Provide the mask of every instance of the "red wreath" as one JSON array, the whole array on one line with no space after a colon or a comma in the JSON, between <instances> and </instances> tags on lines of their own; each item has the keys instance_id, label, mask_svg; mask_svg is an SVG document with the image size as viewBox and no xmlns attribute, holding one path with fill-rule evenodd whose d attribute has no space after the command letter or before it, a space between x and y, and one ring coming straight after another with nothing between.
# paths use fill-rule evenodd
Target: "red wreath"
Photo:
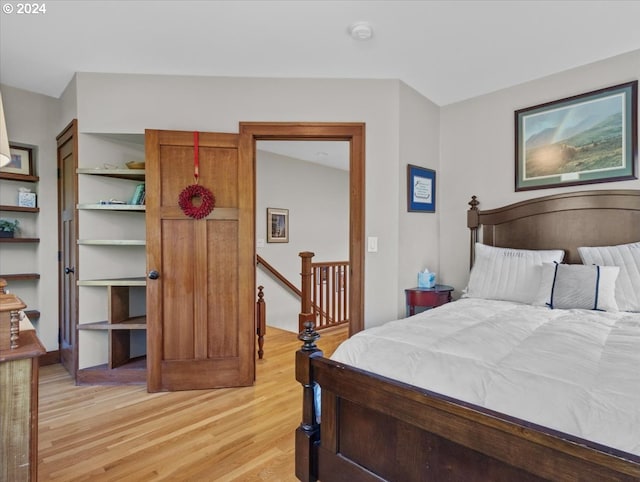
<instances>
[{"instance_id":1,"label":"red wreath","mask_svg":"<svg viewBox=\"0 0 640 482\"><path fill-rule=\"evenodd\" d=\"M215 204L215 198L210 190L197 184L193 184L185 188L179 195L179 205L183 212L188 216L197 219L205 218L214 208ZM202 201L197 207L193 203L193 198L198 198Z\"/></svg>"}]
</instances>

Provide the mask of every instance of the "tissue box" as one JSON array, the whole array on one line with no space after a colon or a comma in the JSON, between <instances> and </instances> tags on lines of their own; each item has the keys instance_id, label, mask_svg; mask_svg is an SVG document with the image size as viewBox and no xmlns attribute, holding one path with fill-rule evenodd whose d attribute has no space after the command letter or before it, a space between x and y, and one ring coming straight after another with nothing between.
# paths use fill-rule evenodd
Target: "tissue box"
<instances>
[{"instance_id":1,"label":"tissue box","mask_svg":"<svg viewBox=\"0 0 640 482\"><path fill-rule=\"evenodd\" d=\"M18 192L18 206L23 207L36 207L36 194L29 192Z\"/></svg>"},{"instance_id":2,"label":"tissue box","mask_svg":"<svg viewBox=\"0 0 640 482\"><path fill-rule=\"evenodd\" d=\"M435 273L430 272L424 273L426 272L418 272L418 288L431 288L435 287L436 282L435 277Z\"/></svg>"}]
</instances>

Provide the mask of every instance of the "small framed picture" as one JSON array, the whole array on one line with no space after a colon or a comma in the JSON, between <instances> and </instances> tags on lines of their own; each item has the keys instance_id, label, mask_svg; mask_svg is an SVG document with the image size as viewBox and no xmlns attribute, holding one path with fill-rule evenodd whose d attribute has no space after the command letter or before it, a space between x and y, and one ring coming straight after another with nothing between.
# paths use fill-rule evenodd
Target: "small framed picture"
<instances>
[{"instance_id":1,"label":"small framed picture","mask_svg":"<svg viewBox=\"0 0 640 482\"><path fill-rule=\"evenodd\" d=\"M289 209L267 208L267 242L272 243L289 243Z\"/></svg>"},{"instance_id":2,"label":"small framed picture","mask_svg":"<svg viewBox=\"0 0 640 482\"><path fill-rule=\"evenodd\" d=\"M407 167L407 210L410 212L426 212L435 213L436 191L436 172L433 170L409 164Z\"/></svg>"},{"instance_id":3,"label":"small framed picture","mask_svg":"<svg viewBox=\"0 0 640 482\"><path fill-rule=\"evenodd\" d=\"M0 168L0 172L30 176L34 175L33 169L32 148L10 145L10 163Z\"/></svg>"}]
</instances>

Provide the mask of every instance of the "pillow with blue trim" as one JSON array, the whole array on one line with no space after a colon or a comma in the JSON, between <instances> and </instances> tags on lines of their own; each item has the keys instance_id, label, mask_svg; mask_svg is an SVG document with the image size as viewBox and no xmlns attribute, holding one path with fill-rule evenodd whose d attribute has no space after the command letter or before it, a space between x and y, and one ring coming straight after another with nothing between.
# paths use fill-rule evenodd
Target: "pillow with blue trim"
<instances>
[{"instance_id":1,"label":"pillow with blue trim","mask_svg":"<svg viewBox=\"0 0 640 482\"><path fill-rule=\"evenodd\" d=\"M578 265L551 263L543 263L540 286L537 297L533 304L544 306L548 306L553 309L580 309L618 312L618 307L615 297L616 280L621 269L616 266Z\"/></svg>"},{"instance_id":2,"label":"pillow with blue trim","mask_svg":"<svg viewBox=\"0 0 640 482\"><path fill-rule=\"evenodd\" d=\"M640 312L640 242L636 242L622 245L597 247L578 247L578 252L584 264L596 264L602 266L616 266L620 267L620 273L616 282L616 301L620 311Z\"/></svg>"}]
</instances>

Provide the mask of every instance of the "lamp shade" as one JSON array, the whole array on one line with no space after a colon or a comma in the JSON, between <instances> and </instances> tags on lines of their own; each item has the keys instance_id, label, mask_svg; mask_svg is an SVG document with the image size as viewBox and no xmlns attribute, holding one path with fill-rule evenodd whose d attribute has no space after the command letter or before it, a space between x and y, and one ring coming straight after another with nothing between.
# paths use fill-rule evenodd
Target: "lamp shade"
<instances>
[{"instance_id":1,"label":"lamp shade","mask_svg":"<svg viewBox=\"0 0 640 482\"><path fill-rule=\"evenodd\" d=\"M11 160L9 143L4 112L1 92L0 94L0 167L3 167L9 164Z\"/></svg>"}]
</instances>

